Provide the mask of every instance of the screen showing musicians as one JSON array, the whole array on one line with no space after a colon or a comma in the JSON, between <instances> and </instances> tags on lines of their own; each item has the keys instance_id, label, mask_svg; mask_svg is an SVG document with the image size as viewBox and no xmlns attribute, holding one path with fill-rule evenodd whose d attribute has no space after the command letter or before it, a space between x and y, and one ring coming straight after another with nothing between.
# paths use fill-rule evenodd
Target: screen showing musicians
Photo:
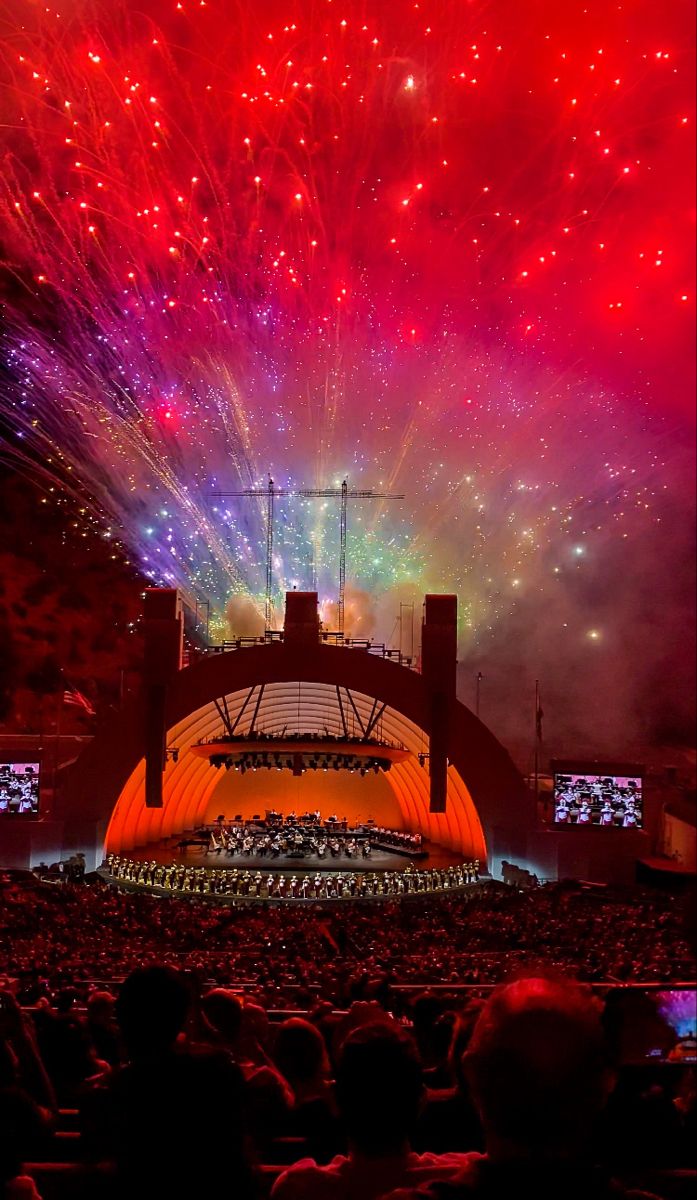
<instances>
[{"instance_id":1,"label":"screen showing musicians","mask_svg":"<svg viewBox=\"0 0 697 1200\"><path fill-rule=\"evenodd\" d=\"M560 826L598 826L608 828L643 828L642 790L642 780L637 777L581 774L556 774L554 778L554 823Z\"/></svg>"},{"instance_id":2,"label":"screen showing musicians","mask_svg":"<svg viewBox=\"0 0 697 1200\"><path fill-rule=\"evenodd\" d=\"M0 763L0 815L14 815L37 816L39 809L39 764L15 763Z\"/></svg>"}]
</instances>

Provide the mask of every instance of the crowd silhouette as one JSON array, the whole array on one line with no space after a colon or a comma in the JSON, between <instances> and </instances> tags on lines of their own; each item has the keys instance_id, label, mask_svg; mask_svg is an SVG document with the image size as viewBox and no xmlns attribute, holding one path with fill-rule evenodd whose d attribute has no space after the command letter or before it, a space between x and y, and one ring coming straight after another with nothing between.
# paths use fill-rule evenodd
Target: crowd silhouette
<instances>
[{"instance_id":1,"label":"crowd silhouette","mask_svg":"<svg viewBox=\"0 0 697 1200\"><path fill-rule=\"evenodd\" d=\"M627 1065L619 1052L610 1003L571 979L661 981L695 977L680 906L663 895L630 891L595 896L556 885L520 893L504 887L351 912L259 906L240 910L143 894L122 894L99 883L27 884L9 881L0 890L3 985L0 989L0 1163L5 1198L205 1196L284 1200L461 1200L514 1194L611 1200L666 1174L672 1198L681 1179L694 1180L695 1075L689 1060L663 1067Z\"/></svg>"}]
</instances>

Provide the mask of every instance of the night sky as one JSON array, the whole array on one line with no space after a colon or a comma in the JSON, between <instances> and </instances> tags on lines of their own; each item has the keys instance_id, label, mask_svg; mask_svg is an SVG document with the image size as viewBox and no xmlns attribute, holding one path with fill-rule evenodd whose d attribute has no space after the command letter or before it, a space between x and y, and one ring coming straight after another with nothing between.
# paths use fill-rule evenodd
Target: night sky
<instances>
[{"instance_id":1,"label":"night sky","mask_svg":"<svg viewBox=\"0 0 697 1200\"><path fill-rule=\"evenodd\" d=\"M347 632L396 642L398 608L430 591L456 591L461 601L461 698L471 703L475 672L483 671L482 716L496 729L521 737L530 723L535 678L542 680L547 735L559 749L617 750L689 737L694 691L694 37L692 3L466 0L139 1L45 4L1 3L2 85L0 253L3 309L0 453L10 469L30 470L44 499L59 497L96 543L105 539L149 581L180 586L191 604L211 601L215 635L258 631L264 614L263 507L254 499L215 500L212 492L276 484L288 490L349 485L406 494L404 501L355 503L349 512ZM333 625L338 576L337 503L292 497L278 506L275 570L280 624L282 591L318 583L325 621Z\"/></svg>"}]
</instances>

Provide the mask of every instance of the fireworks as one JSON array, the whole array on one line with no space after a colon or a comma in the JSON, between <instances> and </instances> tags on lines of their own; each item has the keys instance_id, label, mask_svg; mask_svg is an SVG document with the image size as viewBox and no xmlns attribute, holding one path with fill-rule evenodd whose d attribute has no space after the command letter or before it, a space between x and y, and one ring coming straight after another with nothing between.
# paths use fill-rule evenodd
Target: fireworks
<instances>
[{"instance_id":1,"label":"fireworks","mask_svg":"<svg viewBox=\"0 0 697 1200\"><path fill-rule=\"evenodd\" d=\"M693 136L688 5L639 5L629 14L601 3L332 2L71 2L55 9L17 3L4 11L3 226L7 457L28 456L35 469L77 495L91 525L123 546L148 579L180 586L192 604L210 601L220 620L231 600L239 623L245 596L263 611L264 506L253 500L216 501L212 492L263 486L269 473L286 489L354 486L406 493L403 504L358 503L350 509L348 618L353 630L388 637L399 603L432 590L457 590L467 637L489 636L526 597L554 597L574 572L606 570L621 540L653 538L671 476L664 465L675 453L663 415L676 410L694 313L689 255L690 153ZM338 509L332 502L291 498L278 504L276 589L318 585L328 614L338 586ZM586 596L578 642L604 641L593 596Z\"/></svg>"}]
</instances>

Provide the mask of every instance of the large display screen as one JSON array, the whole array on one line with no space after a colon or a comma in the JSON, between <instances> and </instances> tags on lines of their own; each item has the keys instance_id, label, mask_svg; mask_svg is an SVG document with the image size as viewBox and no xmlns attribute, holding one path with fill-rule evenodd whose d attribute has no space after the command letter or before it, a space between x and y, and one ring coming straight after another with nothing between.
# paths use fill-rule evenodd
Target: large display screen
<instances>
[{"instance_id":1,"label":"large display screen","mask_svg":"<svg viewBox=\"0 0 697 1200\"><path fill-rule=\"evenodd\" d=\"M10 814L34 816L39 813L39 785L40 769L38 763L0 763L0 816Z\"/></svg>"},{"instance_id":2,"label":"large display screen","mask_svg":"<svg viewBox=\"0 0 697 1200\"><path fill-rule=\"evenodd\" d=\"M559 772L554 773L554 824L560 826L596 826L606 828L643 828L642 780L640 776Z\"/></svg>"},{"instance_id":3,"label":"large display screen","mask_svg":"<svg viewBox=\"0 0 697 1200\"><path fill-rule=\"evenodd\" d=\"M609 1016L608 1028L613 1032L620 1060L625 1063L639 1064L648 1062L690 1064L697 1062L697 994L693 988L681 988L649 990L633 987L611 992L606 996L606 1021Z\"/></svg>"}]
</instances>

